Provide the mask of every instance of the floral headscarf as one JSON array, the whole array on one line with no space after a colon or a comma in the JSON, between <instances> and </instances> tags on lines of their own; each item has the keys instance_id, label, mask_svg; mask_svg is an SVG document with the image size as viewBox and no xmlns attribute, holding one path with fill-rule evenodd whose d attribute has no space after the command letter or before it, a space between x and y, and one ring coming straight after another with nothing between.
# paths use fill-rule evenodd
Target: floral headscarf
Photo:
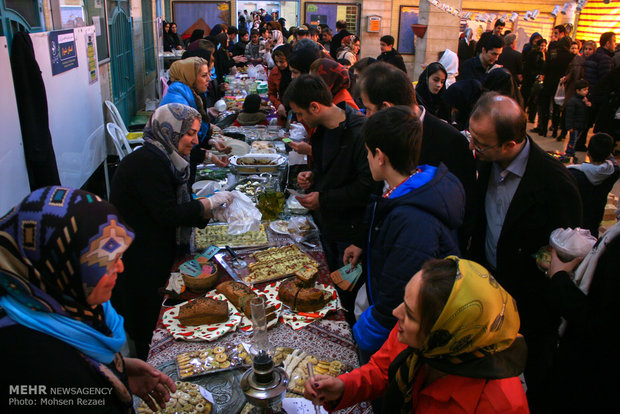
<instances>
[{"instance_id":1,"label":"floral headscarf","mask_svg":"<svg viewBox=\"0 0 620 414\"><path fill-rule=\"evenodd\" d=\"M118 398L129 410L131 406L131 395L124 380L124 366L119 351L126 341L122 317L118 315L109 302L92 307L86 300L104 275L109 272L135 236L122 222L115 207L90 192L55 186L37 189L0 219L0 306L7 315L0 320L0 327L19 324L54 337L76 348L94 370L112 385Z\"/></svg>"},{"instance_id":2,"label":"floral headscarf","mask_svg":"<svg viewBox=\"0 0 620 414\"><path fill-rule=\"evenodd\" d=\"M190 177L189 157L180 155L177 148L180 138L190 130L195 119L201 119L200 113L194 109L186 105L175 103L171 103L159 107L152 115L144 130L144 139L150 149L159 150L168 160L177 185L177 203L182 204L191 200L188 189L186 184ZM189 245L189 240L191 236L191 228L183 227L177 227L177 245Z\"/></svg>"},{"instance_id":3,"label":"floral headscarf","mask_svg":"<svg viewBox=\"0 0 620 414\"><path fill-rule=\"evenodd\" d=\"M312 64L317 66L317 75L322 78L330 89L333 96L336 96L337 93L344 89L348 89L350 87L351 83L348 69L332 59L322 58Z\"/></svg>"},{"instance_id":4,"label":"floral headscarf","mask_svg":"<svg viewBox=\"0 0 620 414\"><path fill-rule=\"evenodd\" d=\"M523 370L525 359L525 343L519 334L520 320L515 300L511 297L485 268L474 262L450 256L446 259L455 261L457 265L457 273L451 293L443 309L420 350L408 348L396 357L390 366L388 375L390 382L384 403L384 411L394 413L410 413L412 406L412 389L418 369L423 362L443 372L467 377L492 379L518 376Z\"/></svg>"}]
</instances>

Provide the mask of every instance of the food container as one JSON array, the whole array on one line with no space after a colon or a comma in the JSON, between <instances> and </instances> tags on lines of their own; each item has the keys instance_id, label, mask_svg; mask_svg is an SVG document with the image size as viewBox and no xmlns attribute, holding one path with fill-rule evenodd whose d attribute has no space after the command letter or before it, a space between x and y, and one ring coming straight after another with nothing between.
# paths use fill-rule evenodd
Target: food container
<instances>
[{"instance_id":1,"label":"food container","mask_svg":"<svg viewBox=\"0 0 620 414\"><path fill-rule=\"evenodd\" d=\"M269 172L275 173L281 169L286 168L287 161L286 157L278 154L249 154L251 155L237 156L230 157L230 165L232 170L239 174L249 174Z\"/></svg>"},{"instance_id":2,"label":"food container","mask_svg":"<svg viewBox=\"0 0 620 414\"><path fill-rule=\"evenodd\" d=\"M203 293L208 291L215 286L219 277L220 272L220 268L215 261L208 261L210 262L201 265L201 267L215 268L215 272L212 274L201 274L197 276L194 276L190 274L186 274L182 270L181 273L185 286L190 290L197 293Z\"/></svg>"},{"instance_id":3,"label":"food container","mask_svg":"<svg viewBox=\"0 0 620 414\"><path fill-rule=\"evenodd\" d=\"M211 224L202 229L198 228L194 234L194 246L198 251L202 251L212 245L222 248L226 246L237 248L244 248L264 246L269 244L268 236L265 229L265 225L261 223L259 231L253 232L248 232L238 235L232 235L228 234L228 224Z\"/></svg>"}]
</instances>

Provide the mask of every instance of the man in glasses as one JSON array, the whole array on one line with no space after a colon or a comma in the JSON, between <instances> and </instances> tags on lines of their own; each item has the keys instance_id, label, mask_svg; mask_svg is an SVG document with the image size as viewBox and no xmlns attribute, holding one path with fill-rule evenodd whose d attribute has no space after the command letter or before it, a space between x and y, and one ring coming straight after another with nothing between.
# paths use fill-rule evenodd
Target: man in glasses
<instances>
[{"instance_id":1,"label":"man in glasses","mask_svg":"<svg viewBox=\"0 0 620 414\"><path fill-rule=\"evenodd\" d=\"M521 331L528 345L528 362L525 370L528 398L532 412L545 412L544 399L556 345L559 321L547 307L546 289L549 281L536 265L535 256L540 248L548 245L550 233L556 228L578 227L582 220L581 199L575 182L565 167L546 153L526 135L527 118L521 107L511 98L492 92L481 96L471 116L469 133L470 147L481 162L478 179L480 193L477 219L470 252L471 256L488 267L497 280L516 300L521 320Z\"/></svg>"}]
</instances>

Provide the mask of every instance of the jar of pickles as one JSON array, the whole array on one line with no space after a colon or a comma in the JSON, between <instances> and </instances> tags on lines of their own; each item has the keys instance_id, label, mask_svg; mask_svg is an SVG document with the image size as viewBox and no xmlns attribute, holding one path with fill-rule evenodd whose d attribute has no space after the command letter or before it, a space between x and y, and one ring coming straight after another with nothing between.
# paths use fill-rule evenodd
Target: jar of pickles
<instances>
[{"instance_id":1,"label":"jar of pickles","mask_svg":"<svg viewBox=\"0 0 620 414\"><path fill-rule=\"evenodd\" d=\"M274 220L278 218L279 214L283 212L285 200L284 194L280 191L279 184L277 177L270 177L266 181L264 187L258 189L256 197L257 203L257 207L262 214L262 218L266 220Z\"/></svg>"}]
</instances>

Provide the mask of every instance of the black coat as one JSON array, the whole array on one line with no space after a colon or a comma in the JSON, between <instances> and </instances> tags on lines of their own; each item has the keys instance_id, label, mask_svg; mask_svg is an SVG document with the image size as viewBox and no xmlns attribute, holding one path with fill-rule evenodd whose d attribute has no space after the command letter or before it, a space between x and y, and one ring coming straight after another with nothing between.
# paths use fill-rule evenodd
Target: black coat
<instances>
[{"instance_id":1,"label":"black coat","mask_svg":"<svg viewBox=\"0 0 620 414\"><path fill-rule=\"evenodd\" d=\"M514 78L518 78L516 77L523 74L523 65L522 54L511 47L507 46L503 48L502 54L499 57L497 63L501 65L510 71Z\"/></svg>"},{"instance_id":2,"label":"black coat","mask_svg":"<svg viewBox=\"0 0 620 414\"><path fill-rule=\"evenodd\" d=\"M201 203L195 200L182 204L177 204L176 193L176 186L169 162L164 155L146 145L123 158L112 181L110 200L117 208L122 217L135 233L135 239L123 256L125 271L119 276L113 295L113 305L126 319L126 327L131 337L149 341L158 317L162 298L157 289L164 287L169 276L174 261L184 253L176 244L176 227L181 226L197 227L207 225L207 220L203 216Z\"/></svg>"},{"instance_id":3,"label":"black coat","mask_svg":"<svg viewBox=\"0 0 620 414\"><path fill-rule=\"evenodd\" d=\"M60 412L69 414L96 413L119 414L128 413L128 407L123 405L114 392L110 394L97 394L93 395L83 394L51 395L51 389L59 387L65 389L73 388L83 391L93 389L111 389L111 383L87 361L81 353L74 347L56 338L21 325L17 324L0 329L0 352L2 356L2 372L0 376L1 397L5 402L3 406L8 407L9 397L18 397L9 393L9 385L46 385L46 394L30 394L28 398L34 398L40 406L35 410L27 406L7 408L7 413L26 413L36 411L46 413L55 413ZM57 406L40 404L43 398L72 401L73 405ZM123 375L122 380L128 389L127 376ZM94 406L85 406L90 402ZM78 398L83 400L80 404Z\"/></svg>"},{"instance_id":4,"label":"black coat","mask_svg":"<svg viewBox=\"0 0 620 414\"><path fill-rule=\"evenodd\" d=\"M345 29L342 29L342 30L333 36L330 45L330 54L335 60L337 57L337 52L338 50L341 46L342 39L352 34Z\"/></svg>"},{"instance_id":5,"label":"black coat","mask_svg":"<svg viewBox=\"0 0 620 414\"><path fill-rule=\"evenodd\" d=\"M573 129L578 131L582 131L588 126L588 110L583 97L576 93L568 102L565 109L565 129L569 130Z\"/></svg>"},{"instance_id":6,"label":"black coat","mask_svg":"<svg viewBox=\"0 0 620 414\"><path fill-rule=\"evenodd\" d=\"M442 120L427 112L424 117L423 124L423 136L419 165L429 164L427 165L439 166L441 162L446 165L449 171L459 179L465 191L466 198L464 223L459 229L459 241L463 251L471 234L473 223L473 210L475 206L474 200L476 195L475 186L476 169L473 154L466 139L458 130Z\"/></svg>"},{"instance_id":7,"label":"black coat","mask_svg":"<svg viewBox=\"0 0 620 414\"><path fill-rule=\"evenodd\" d=\"M550 233L557 228L576 227L581 225L582 217L582 208L581 199L574 179L563 165L546 153L530 139L530 152L525 172L508 209L497 245L497 268L494 275L497 280L512 296L517 302L521 321L521 331L527 342L529 334L546 336L555 334L560 320L550 311L544 292L550 280L537 267L534 256L540 248L549 244ZM470 251L471 258L486 265L485 249L486 217L484 205L492 164L484 161L480 166L479 175L477 180L479 193L477 199L478 204L475 231Z\"/></svg>"},{"instance_id":8,"label":"black coat","mask_svg":"<svg viewBox=\"0 0 620 414\"><path fill-rule=\"evenodd\" d=\"M601 367L620 367L620 358L616 348L620 340L620 335L617 327L617 316L620 312L620 279L617 274L620 267L620 236L609 241L606 250L598 260L587 296L575 285L567 272L558 272L551 278L548 300L553 310L567 321L566 331L561 339L557 355L555 377L552 383L556 385L556 393L552 398L558 412L588 412L595 413L610 412L609 408L617 405L620 386L620 377L611 372L601 373Z\"/></svg>"},{"instance_id":9,"label":"black coat","mask_svg":"<svg viewBox=\"0 0 620 414\"><path fill-rule=\"evenodd\" d=\"M381 53L377 58L378 61L382 61L391 64L400 69L407 74L407 71L402 56L397 50L393 49L392 50Z\"/></svg>"},{"instance_id":10,"label":"black coat","mask_svg":"<svg viewBox=\"0 0 620 414\"><path fill-rule=\"evenodd\" d=\"M554 96L560 80L566 73L568 67L574 56L565 48L557 46L554 51L549 53L543 70L544 74L543 93L549 94L550 96Z\"/></svg>"},{"instance_id":11,"label":"black coat","mask_svg":"<svg viewBox=\"0 0 620 414\"><path fill-rule=\"evenodd\" d=\"M486 77L487 71L482 65L479 55L473 57L460 64L458 80L468 80L472 79L477 80L483 83Z\"/></svg>"},{"instance_id":12,"label":"black coat","mask_svg":"<svg viewBox=\"0 0 620 414\"><path fill-rule=\"evenodd\" d=\"M32 41L27 33L19 32L14 35L10 57L18 111L24 150L24 154L29 178L30 190L33 191L39 188L52 185L61 185L49 128L48 106L45 87L39 66L35 58Z\"/></svg>"},{"instance_id":13,"label":"black coat","mask_svg":"<svg viewBox=\"0 0 620 414\"><path fill-rule=\"evenodd\" d=\"M367 153L361 134L361 128L366 118L359 112L343 103L337 105L346 111L346 120L333 130L327 130L324 126L319 126L311 138L314 164L314 184L311 191L319 191L320 208L313 213L320 227L322 235L326 240L341 241L351 241L357 236L364 217L366 206L370 198L371 193L380 193L380 184L373 180L367 160Z\"/></svg>"},{"instance_id":14,"label":"black coat","mask_svg":"<svg viewBox=\"0 0 620 414\"><path fill-rule=\"evenodd\" d=\"M475 52L476 43L474 40L470 40L469 45L464 38L459 40L457 56L458 55L459 60L459 65L469 59L475 56Z\"/></svg>"}]
</instances>

